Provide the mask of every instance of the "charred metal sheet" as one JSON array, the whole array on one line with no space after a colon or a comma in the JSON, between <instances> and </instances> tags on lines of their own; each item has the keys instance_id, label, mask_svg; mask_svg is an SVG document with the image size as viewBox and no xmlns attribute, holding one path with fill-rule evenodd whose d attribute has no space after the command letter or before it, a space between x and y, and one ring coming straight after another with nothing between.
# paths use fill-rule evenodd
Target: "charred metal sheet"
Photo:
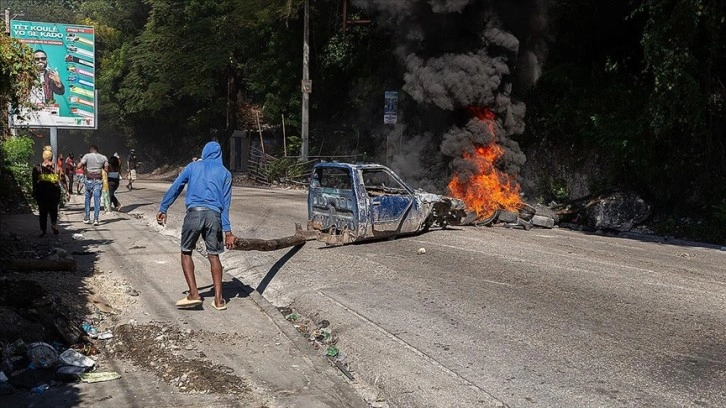
<instances>
[{"instance_id":1,"label":"charred metal sheet","mask_svg":"<svg viewBox=\"0 0 726 408\"><path fill-rule=\"evenodd\" d=\"M410 232L414 228L407 216L410 212L413 200L410 195L403 196L397 195L382 195L374 197L370 200L373 231Z\"/></svg>"},{"instance_id":2,"label":"charred metal sheet","mask_svg":"<svg viewBox=\"0 0 726 408\"><path fill-rule=\"evenodd\" d=\"M459 225L466 217L465 204L460 200L411 189L399 176L385 166L373 164L320 163L315 165L311 179L308 197L309 229L321 232L319 239L330 245L340 245L362 240L422 232L432 227L445 227L449 225Z\"/></svg>"}]
</instances>

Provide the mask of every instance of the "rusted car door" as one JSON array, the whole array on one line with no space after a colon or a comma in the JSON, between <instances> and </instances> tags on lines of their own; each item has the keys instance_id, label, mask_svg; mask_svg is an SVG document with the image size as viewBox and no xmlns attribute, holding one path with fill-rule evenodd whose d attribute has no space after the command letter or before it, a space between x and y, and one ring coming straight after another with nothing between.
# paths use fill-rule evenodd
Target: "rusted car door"
<instances>
[{"instance_id":1,"label":"rusted car door","mask_svg":"<svg viewBox=\"0 0 726 408\"><path fill-rule=\"evenodd\" d=\"M359 225L358 201L356 197L356 191L354 187L350 168L337 166L332 167L318 167L314 169L309 188L308 202L309 218L314 224L315 229L326 230L333 228L340 231L346 229L352 232L357 236L361 227L366 227Z\"/></svg>"},{"instance_id":2,"label":"rusted car door","mask_svg":"<svg viewBox=\"0 0 726 408\"><path fill-rule=\"evenodd\" d=\"M414 208L414 195L410 188L404 184L389 170L385 168L364 168L360 170L366 194L369 198L370 208L370 218L374 235L378 235L390 233L402 233L415 232L415 227L410 223L404 222Z\"/></svg>"}]
</instances>

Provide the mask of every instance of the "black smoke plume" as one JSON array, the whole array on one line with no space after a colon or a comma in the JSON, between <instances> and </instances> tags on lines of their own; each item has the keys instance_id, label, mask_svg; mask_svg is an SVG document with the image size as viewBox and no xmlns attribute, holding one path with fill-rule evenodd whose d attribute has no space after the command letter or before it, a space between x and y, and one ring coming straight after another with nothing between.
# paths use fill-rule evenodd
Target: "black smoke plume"
<instances>
[{"instance_id":1,"label":"black smoke plume","mask_svg":"<svg viewBox=\"0 0 726 408\"><path fill-rule=\"evenodd\" d=\"M442 190L452 173L466 175L469 166L460 158L466 153L471 153L479 146L495 142L504 149L504 154L497 166L506 173L516 176L526 159L514 137L524 132L525 105L512 90L525 90L537 80L546 54L546 0L541 0L352 0L353 4L373 16L377 25L396 32L396 53L403 71L401 80L402 100L398 126L388 129L387 148L389 165L420 187ZM488 126L471 114L471 108L485 108L494 114L494 126Z\"/></svg>"}]
</instances>

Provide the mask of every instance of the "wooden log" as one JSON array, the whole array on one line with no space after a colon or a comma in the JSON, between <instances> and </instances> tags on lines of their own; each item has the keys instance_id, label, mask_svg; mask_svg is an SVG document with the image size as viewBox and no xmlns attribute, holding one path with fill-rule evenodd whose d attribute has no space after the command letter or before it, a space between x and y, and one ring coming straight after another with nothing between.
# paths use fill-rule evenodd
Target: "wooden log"
<instances>
[{"instance_id":1,"label":"wooden log","mask_svg":"<svg viewBox=\"0 0 726 408\"><path fill-rule=\"evenodd\" d=\"M319 231L313 230L303 231L300 223L295 223L295 234L291 236L275 239L266 240L262 239L244 238L236 238L233 250L250 251L254 250L261 251L272 251L288 247L299 246L304 245L306 241L314 240L318 238L320 235Z\"/></svg>"},{"instance_id":2,"label":"wooden log","mask_svg":"<svg viewBox=\"0 0 726 408\"><path fill-rule=\"evenodd\" d=\"M290 236L276 239L264 240L265 239L244 238L236 238L233 250L249 251L253 250L262 251L272 251L288 247L291 247L300 245L304 245L307 240L305 236L299 235Z\"/></svg>"},{"instance_id":3,"label":"wooden log","mask_svg":"<svg viewBox=\"0 0 726 408\"><path fill-rule=\"evenodd\" d=\"M12 270L20 272L27 271L74 271L77 265L75 260L30 259L10 259L6 261L3 269L7 268L8 270Z\"/></svg>"}]
</instances>

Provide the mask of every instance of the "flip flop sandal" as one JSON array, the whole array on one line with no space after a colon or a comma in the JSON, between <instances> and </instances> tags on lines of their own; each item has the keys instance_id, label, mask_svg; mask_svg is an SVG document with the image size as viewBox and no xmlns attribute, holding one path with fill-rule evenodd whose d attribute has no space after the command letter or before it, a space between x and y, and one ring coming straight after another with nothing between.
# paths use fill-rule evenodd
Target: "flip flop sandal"
<instances>
[{"instance_id":1,"label":"flip flop sandal","mask_svg":"<svg viewBox=\"0 0 726 408\"><path fill-rule=\"evenodd\" d=\"M186 297L176 302L176 307L179 308L186 308L198 306L202 304L203 303L202 299L189 299Z\"/></svg>"},{"instance_id":2,"label":"flip flop sandal","mask_svg":"<svg viewBox=\"0 0 726 408\"><path fill-rule=\"evenodd\" d=\"M226 310L227 308L226 300L225 302L224 300L221 306L217 306L214 300L212 300L211 305L214 309L219 310Z\"/></svg>"}]
</instances>

